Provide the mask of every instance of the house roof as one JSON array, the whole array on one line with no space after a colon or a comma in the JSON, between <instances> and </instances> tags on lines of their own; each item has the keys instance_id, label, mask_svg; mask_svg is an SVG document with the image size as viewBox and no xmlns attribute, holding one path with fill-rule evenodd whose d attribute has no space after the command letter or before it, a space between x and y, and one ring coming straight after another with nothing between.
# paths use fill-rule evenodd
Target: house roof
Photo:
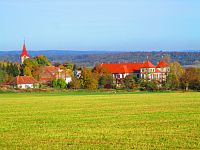
<instances>
[{"instance_id":1,"label":"house roof","mask_svg":"<svg viewBox=\"0 0 200 150\"><path fill-rule=\"evenodd\" d=\"M114 63L112 64L101 64L101 68L102 67L106 69L112 73L131 73L137 70L140 70L141 67L142 69L143 63Z\"/></svg>"},{"instance_id":2,"label":"house roof","mask_svg":"<svg viewBox=\"0 0 200 150\"><path fill-rule=\"evenodd\" d=\"M29 57L29 54L27 52L25 42L24 43L22 52L20 56L22 57L25 56Z\"/></svg>"},{"instance_id":3,"label":"house roof","mask_svg":"<svg viewBox=\"0 0 200 150\"><path fill-rule=\"evenodd\" d=\"M155 67L157 66L154 66L151 62L147 60L148 61L146 61L142 63L119 63L105 64L101 64L101 68L102 67L106 69L112 73L132 73L137 71L141 69L142 68L155 68L155 73L160 73L160 70Z\"/></svg>"},{"instance_id":4,"label":"house roof","mask_svg":"<svg viewBox=\"0 0 200 150\"><path fill-rule=\"evenodd\" d=\"M48 82L53 80L57 78L63 78L70 77L70 76L67 71L59 68L60 67L50 66L43 66L45 67L40 67L39 70L39 81L42 82Z\"/></svg>"},{"instance_id":5,"label":"house roof","mask_svg":"<svg viewBox=\"0 0 200 150\"><path fill-rule=\"evenodd\" d=\"M40 67L40 70L47 73L57 73L58 72L60 68L59 67L51 66L43 66L45 67Z\"/></svg>"},{"instance_id":6,"label":"house roof","mask_svg":"<svg viewBox=\"0 0 200 150\"><path fill-rule=\"evenodd\" d=\"M39 72L39 81L42 82L46 82L51 81L56 78L56 75L59 71L59 67L49 66L43 66L45 67L40 67Z\"/></svg>"},{"instance_id":7,"label":"house roof","mask_svg":"<svg viewBox=\"0 0 200 150\"><path fill-rule=\"evenodd\" d=\"M25 84L31 84L39 82L32 77L30 76L18 76L16 77L9 83L10 85Z\"/></svg>"},{"instance_id":8,"label":"house roof","mask_svg":"<svg viewBox=\"0 0 200 150\"><path fill-rule=\"evenodd\" d=\"M169 64L163 60L161 60L156 67L158 68L162 68L170 66L169 65Z\"/></svg>"},{"instance_id":9,"label":"house roof","mask_svg":"<svg viewBox=\"0 0 200 150\"><path fill-rule=\"evenodd\" d=\"M156 66L155 66L148 60L143 63L143 67L141 68L156 68Z\"/></svg>"}]
</instances>

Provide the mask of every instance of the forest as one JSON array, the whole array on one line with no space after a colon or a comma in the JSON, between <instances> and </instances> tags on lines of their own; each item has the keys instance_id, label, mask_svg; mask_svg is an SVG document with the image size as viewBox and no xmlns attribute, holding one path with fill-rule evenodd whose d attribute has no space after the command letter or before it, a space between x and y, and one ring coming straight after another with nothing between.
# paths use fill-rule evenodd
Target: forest
<instances>
[{"instance_id":1,"label":"forest","mask_svg":"<svg viewBox=\"0 0 200 150\"><path fill-rule=\"evenodd\" d=\"M193 65L200 67L198 66L200 59L200 51L188 51L182 52L184 51L168 52L162 51L148 52L144 52L140 51L136 52L130 52L98 51L75 51L54 50L50 51L29 51L30 56L33 57L39 55L43 55L47 56L50 61L53 62L57 62L62 63L67 62L71 62L81 66L92 67L93 67L97 64L104 63L135 62L142 62L148 58L155 66L157 62L164 57L168 57L172 62L174 61L178 61L182 66ZM19 56L21 52L22 51L0 51L0 61L20 62L19 61Z\"/></svg>"}]
</instances>

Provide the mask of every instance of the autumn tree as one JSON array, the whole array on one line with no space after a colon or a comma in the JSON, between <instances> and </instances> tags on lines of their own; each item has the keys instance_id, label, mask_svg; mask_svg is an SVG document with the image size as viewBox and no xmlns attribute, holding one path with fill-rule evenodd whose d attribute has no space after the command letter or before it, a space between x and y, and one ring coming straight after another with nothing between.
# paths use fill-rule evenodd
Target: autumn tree
<instances>
[{"instance_id":1,"label":"autumn tree","mask_svg":"<svg viewBox=\"0 0 200 150\"><path fill-rule=\"evenodd\" d=\"M74 66L74 64L70 62L65 62L63 65L64 67L68 69L73 70Z\"/></svg>"},{"instance_id":2,"label":"autumn tree","mask_svg":"<svg viewBox=\"0 0 200 150\"><path fill-rule=\"evenodd\" d=\"M12 78L18 75L19 75L19 68L17 64L8 62L0 62L0 83L6 82L10 82L8 81L12 80Z\"/></svg>"},{"instance_id":3,"label":"autumn tree","mask_svg":"<svg viewBox=\"0 0 200 150\"><path fill-rule=\"evenodd\" d=\"M125 77L124 82L125 88L130 89L137 89L137 84L135 79L133 75L129 75Z\"/></svg>"},{"instance_id":4,"label":"autumn tree","mask_svg":"<svg viewBox=\"0 0 200 150\"><path fill-rule=\"evenodd\" d=\"M37 64L40 66L51 66L51 63L46 56L42 55L37 55L39 56L36 56L32 59L36 60Z\"/></svg>"},{"instance_id":5,"label":"autumn tree","mask_svg":"<svg viewBox=\"0 0 200 150\"><path fill-rule=\"evenodd\" d=\"M180 88L181 80L181 78L184 74L184 70L182 66L177 62L174 62L170 64L170 72L167 78L166 86L170 89L176 89Z\"/></svg>"},{"instance_id":6,"label":"autumn tree","mask_svg":"<svg viewBox=\"0 0 200 150\"><path fill-rule=\"evenodd\" d=\"M141 79L140 78L138 86L140 91L144 91L147 90L147 84L148 84L147 80Z\"/></svg>"},{"instance_id":7,"label":"autumn tree","mask_svg":"<svg viewBox=\"0 0 200 150\"><path fill-rule=\"evenodd\" d=\"M69 83L69 87L72 89L79 89L81 87L80 82L80 80L78 78L72 77L72 81Z\"/></svg>"},{"instance_id":8,"label":"autumn tree","mask_svg":"<svg viewBox=\"0 0 200 150\"><path fill-rule=\"evenodd\" d=\"M103 75L105 76L100 76L98 82L99 88L107 88L108 89L113 87L113 79L112 75Z\"/></svg>"},{"instance_id":9,"label":"autumn tree","mask_svg":"<svg viewBox=\"0 0 200 150\"><path fill-rule=\"evenodd\" d=\"M187 68L184 73L184 74L181 78L181 83L182 87L186 90L190 89L195 90L200 90L200 69L194 68Z\"/></svg>"},{"instance_id":10,"label":"autumn tree","mask_svg":"<svg viewBox=\"0 0 200 150\"><path fill-rule=\"evenodd\" d=\"M112 88L114 86L113 83L113 77L111 73L106 69L100 66L101 65L96 65L93 69L92 71L96 78L97 78L98 82L99 88Z\"/></svg>"},{"instance_id":11,"label":"autumn tree","mask_svg":"<svg viewBox=\"0 0 200 150\"><path fill-rule=\"evenodd\" d=\"M21 72L22 75L33 76L34 73L36 69L34 68L38 67L38 62L34 59L29 59L31 58L27 59L24 61L24 62L22 66L22 74Z\"/></svg>"},{"instance_id":12,"label":"autumn tree","mask_svg":"<svg viewBox=\"0 0 200 150\"><path fill-rule=\"evenodd\" d=\"M82 70L82 73L80 79L80 83L82 87L83 88L87 89L91 89L92 90L97 88L98 83L98 79L95 74L93 74L91 69L85 68Z\"/></svg>"},{"instance_id":13,"label":"autumn tree","mask_svg":"<svg viewBox=\"0 0 200 150\"><path fill-rule=\"evenodd\" d=\"M151 92L159 90L159 85L158 81L154 80L149 80L146 85L146 89L147 91L151 91Z\"/></svg>"}]
</instances>

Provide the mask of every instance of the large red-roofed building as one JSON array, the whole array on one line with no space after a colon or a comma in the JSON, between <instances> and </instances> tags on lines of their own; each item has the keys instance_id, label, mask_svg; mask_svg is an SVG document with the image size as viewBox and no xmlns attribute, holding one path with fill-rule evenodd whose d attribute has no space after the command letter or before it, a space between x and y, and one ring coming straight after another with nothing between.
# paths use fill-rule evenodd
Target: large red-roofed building
<instances>
[{"instance_id":1,"label":"large red-roofed building","mask_svg":"<svg viewBox=\"0 0 200 150\"><path fill-rule=\"evenodd\" d=\"M168 74L170 70L169 69L169 65L163 60L160 61L157 66L153 65L148 59L147 61L134 63L111 63L101 64L101 66L113 74L113 78L117 81L123 79L128 75L134 74L137 78L147 79L150 80L154 80L165 81Z\"/></svg>"}]
</instances>

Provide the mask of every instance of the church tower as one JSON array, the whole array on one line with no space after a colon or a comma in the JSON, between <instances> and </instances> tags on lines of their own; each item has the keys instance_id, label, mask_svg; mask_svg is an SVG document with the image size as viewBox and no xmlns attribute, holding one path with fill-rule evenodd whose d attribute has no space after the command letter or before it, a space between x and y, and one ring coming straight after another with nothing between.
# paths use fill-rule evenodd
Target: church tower
<instances>
[{"instance_id":1,"label":"church tower","mask_svg":"<svg viewBox=\"0 0 200 150\"><path fill-rule=\"evenodd\" d=\"M24 42L23 49L21 55L20 54L21 63L22 65L25 59L30 58L29 54L28 54L26 49L25 40Z\"/></svg>"}]
</instances>

